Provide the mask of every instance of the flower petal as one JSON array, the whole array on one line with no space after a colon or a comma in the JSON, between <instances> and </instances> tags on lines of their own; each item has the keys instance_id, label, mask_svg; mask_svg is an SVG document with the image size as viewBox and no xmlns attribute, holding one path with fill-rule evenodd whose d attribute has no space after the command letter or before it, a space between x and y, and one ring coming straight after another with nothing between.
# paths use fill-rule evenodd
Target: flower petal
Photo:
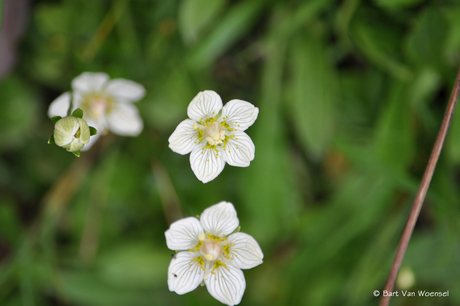
<instances>
[{"instance_id":1,"label":"flower petal","mask_svg":"<svg viewBox=\"0 0 460 306\"><path fill-rule=\"evenodd\" d=\"M106 116L107 123L109 130L116 134L126 136L136 136L140 134L143 128L143 121L139 115L139 111L134 105L126 103L118 103Z\"/></svg>"},{"instance_id":2,"label":"flower petal","mask_svg":"<svg viewBox=\"0 0 460 306\"><path fill-rule=\"evenodd\" d=\"M230 235L227 238L228 243L234 244L230 246L230 252L231 264L239 268L244 269L249 269L254 267L262 263L264 255L259 245L255 239L251 236L245 233L238 232Z\"/></svg>"},{"instance_id":3,"label":"flower petal","mask_svg":"<svg viewBox=\"0 0 460 306\"><path fill-rule=\"evenodd\" d=\"M243 131L252 125L257 118L259 111L259 109L250 103L242 100L235 99L226 103L222 111L222 117L230 126L238 131Z\"/></svg>"},{"instance_id":4,"label":"flower petal","mask_svg":"<svg viewBox=\"0 0 460 306\"><path fill-rule=\"evenodd\" d=\"M76 119L80 119L72 116L68 116L61 119L56 122L55 127L54 133L55 137L55 142L58 146L62 146L66 145L72 141L74 136L79 128L79 121Z\"/></svg>"},{"instance_id":5,"label":"flower petal","mask_svg":"<svg viewBox=\"0 0 460 306\"><path fill-rule=\"evenodd\" d=\"M193 99L190 103L187 109L187 113L189 118L193 119L194 121L198 122L203 119L205 120L211 117L217 116L222 108L222 101L220 96L215 92L211 90L204 90L206 91L199 92Z\"/></svg>"},{"instance_id":6,"label":"flower petal","mask_svg":"<svg viewBox=\"0 0 460 306\"><path fill-rule=\"evenodd\" d=\"M171 224L169 229L165 232L166 242L169 249L174 250L187 250L192 248L196 246L199 242L198 238L199 234L203 233L203 228L200 222L194 217L188 217L179 220Z\"/></svg>"},{"instance_id":7,"label":"flower petal","mask_svg":"<svg viewBox=\"0 0 460 306\"><path fill-rule=\"evenodd\" d=\"M223 151L223 156L226 162L233 166L243 167L247 167L254 158L255 154L255 148L254 144L249 136L244 132L233 132L234 137L229 138Z\"/></svg>"},{"instance_id":8,"label":"flower petal","mask_svg":"<svg viewBox=\"0 0 460 306\"><path fill-rule=\"evenodd\" d=\"M68 150L66 151L73 152L83 149L82 148L86 145L82 143L78 140L78 139L74 139L71 143L65 146L62 147Z\"/></svg>"},{"instance_id":9,"label":"flower petal","mask_svg":"<svg viewBox=\"0 0 460 306\"><path fill-rule=\"evenodd\" d=\"M62 147L67 145L71 143L71 142L74 138L73 135L67 133L59 129L55 129L54 132L54 136L55 142L57 146Z\"/></svg>"},{"instance_id":10,"label":"flower petal","mask_svg":"<svg viewBox=\"0 0 460 306\"><path fill-rule=\"evenodd\" d=\"M103 90L104 86L109 80L109 76L104 73L97 73L85 72L75 78L72 82L72 87L74 91L89 92L99 92Z\"/></svg>"},{"instance_id":11,"label":"flower petal","mask_svg":"<svg viewBox=\"0 0 460 306\"><path fill-rule=\"evenodd\" d=\"M197 253L187 252L180 252L175 255L170 264L168 270L168 286L170 291L175 292L180 295L187 293L197 288L199 284L203 281L204 276L204 272L198 262L193 260L193 258L197 257Z\"/></svg>"},{"instance_id":12,"label":"flower petal","mask_svg":"<svg viewBox=\"0 0 460 306\"><path fill-rule=\"evenodd\" d=\"M79 141L84 144L86 144L89 142L90 138L90 131L89 126L88 126L86 121L80 118L77 118L80 130L80 139Z\"/></svg>"},{"instance_id":13,"label":"flower petal","mask_svg":"<svg viewBox=\"0 0 460 306\"><path fill-rule=\"evenodd\" d=\"M71 97L70 92L65 92L55 99L50 105L48 111L48 115L49 117L56 116L60 116L62 117L67 116L67 112L70 105L70 103Z\"/></svg>"},{"instance_id":14,"label":"flower petal","mask_svg":"<svg viewBox=\"0 0 460 306\"><path fill-rule=\"evenodd\" d=\"M97 128L98 132L96 135L91 136L89 142L80 150L83 151L88 151L97 141L101 135L99 128L98 130ZM89 125L94 127L96 127L93 125Z\"/></svg>"},{"instance_id":15,"label":"flower petal","mask_svg":"<svg viewBox=\"0 0 460 306\"><path fill-rule=\"evenodd\" d=\"M85 100L85 97L87 94L83 92L74 91L73 94L73 109L80 108L82 108L83 101ZM84 116L87 115L85 111L86 110L82 110L84 111Z\"/></svg>"},{"instance_id":16,"label":"flower petal","mask_svg":"<svg viewBox=\"0 0 460 306\"><path fill-rule=\"evenodd\" d=\"M108 84L105 90L106 92L116 98L118 97L130 102L134 102L139 100L144 97L146 92L144 87L137 83L130 80L122 79L112 79Z\"/></svg>"},{"instance_id":17,"label":"flower petal","mask_svg":"<svg viewBox=\"0 0 460 306\"><path fill-rule=\"evenodd\" d=\"M107 129L105 118L102 118L102 117L98 120L94 119L93 117L89 116L87 111L87 113L84 113L83 119L87 122L88 126L91 126L97 129L97 134L90 137L90 139L89 143L85 145L86 146L80 150L82 151L87 151L96 143L99 138L100 137L106 133Z\"/></svg>"},{"instance_id":18,"label":"flower petal","mask_svg":"<svg viewBox=\"0 0 460 306\"><path fill-rule=\"evenodd\" d=\"M214 270L214 274L210 274L208 279L205 282L209 293L216 299L222 303L229 305L236 305L240 303L246 287L246 284L243 272L238 268L229 265L227 268L220 266Z\"/></svg>"},{"instance_id":19,"label":"flower petal","mask_svg":"<svg viewBox=\"0 0 460 306\"><path fill-rule=\"evenodd\" d=\"M225 160L213 149L196 147L196 148L192 150L190 157L191 168L198 179L204 183L206 183L212 180L218 176L222 171L225 165Z\"/></svg>"},{"instance_id":20,"label":"flower petal","mask_svg":"<svg viewBox=\"0 0 460 306\"><path fill-rule=\"evenodd\" d=\"M198 134L193 128L195 121L188 119L186 119L179 124L173 133L168 139L171 150L182 155L190 153L196 145L196 138Z\"/></svg>"},{"instance_id":21,"label":"flower petal","mask_svg":"<svg viewBox=\"0 0 460 306\"><path fill-rule=\"evenodd\" d=\"M216 236L227 235L233 232L239 225L239 221L237 217L237 213L232 203L223 201L204 210L204 211L200 217L200 221L206 233L211 233Z\"/></svg>"}]
</instances>

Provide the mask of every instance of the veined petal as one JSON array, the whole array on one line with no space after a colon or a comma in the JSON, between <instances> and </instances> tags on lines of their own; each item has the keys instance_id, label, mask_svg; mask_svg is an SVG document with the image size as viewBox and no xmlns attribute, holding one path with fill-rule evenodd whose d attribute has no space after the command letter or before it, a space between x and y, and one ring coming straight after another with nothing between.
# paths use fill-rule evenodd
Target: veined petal
<instances>
[{"instance_id":1,"label":"veined petal","mask_svg":"<svg viewBox=\"0 0 460 306\"><path fill-rule=\"evenodd\" d=\"M186 250L191 249L196 246L199 242L198 236L204 232L201 223L196 218L192 217L187 217L174 222L171 224L169 229L165 232L166 242L169 249L174 250Z\"/></svg>"},{"instance_id":2,"label":"veined petal","mask_svg":"<svg viewBox=\"0 0 460 306\"><path fill-rule=\"evenodd\" d=\"M84 72L72 80L72 87L74 91L89 92L97 92L102 91L105 85L109 80L109 76L104 73L98 73Z\"/></svg>"},{"instance_id":3,"label":"veined petal","mask_svg":"<svg viewBox=\"0 0 460 306\"><path fill-rule=\"evenodd\" d=\"M204 210L200 217L200 221L206 233L211 233L216 236L227 235L233 232L239 225L239 221L237 217L237 213L232 203L223 201Z\"/></svg>"},{"instance_id":4,"label":"veined petal","mask_svg":"<svg viewBox=\"0 0 460 306\"><path fill-rule=\"evenodd\" d=\"M198 134L193 128L195 121L190 119L186 119L179 124L173 133L168 139L171 150L182 155L190 153L197 144L196 143L197 139L196 138Z\"/></svg>"},{"instance_id":5,"label":"veined petal","mask_svg":"<svg viewBox=\"0 0 460 306\"><path fill-rule=\"evenodd\" d=\"M89 142L80 150L83 151L88 151L97 141L101 135L101 130L96 128L98 131L99 132L95 135L91 136ZM89 125L94 127L96 127L93 125Z\"/></svg>"},{"instance_id":6,"label":"veined petal","mask_svg":"<svg viewBox=\"0 0 460 306\"><path fill-rule=\"evenodd\" d=\"M242 100L235 99L226 103L222 110L222 116L223 120L227 122L231 128L233 128L239 131L243 131L253 124L257 118L259 111L259 109L250 103Z\"/></svg>"},{"instance_id":7,"label":"veined petal","mask_svg":"<svg viewBox=\"0 0 460 306\"><path fill-rule=\"evenodd\" d=\"M198 122L203 119L205 120L211 117L217 116L222 108L222 100L220 96L215 92L211 90L204 90L206 91L199 92L193 99L190 103L187 109L187 113L189 118L193 119L194 121Z\"/></svg>"},{"instance_id":8,"label":"veined petal","mask_svg":"<svg viewBox=\"0 0 460 306\"><path fill-rule=\"evenodd\" d=\"M194 173L198 179L204 183L206 183L212 180L218 176L222 171L225 165L225 161L219 153L220 152L213 149L207 148L195 147L192 151L190 155L190 159L191 167Z\"/></svg>"},{"instance_id":9,"label":"veined petal","mask_svg":"<svg viewBox=\"0 0 460 306\"><path fill-rule=\"evenodd\" d=\"M233 132L234 137L228 139L225 147L223 151L223 155L226 162L233 166L243 167L247 167L254 158L255 154L255 148L254 144L249 136L244 132Z\"/></svg>"},{"instance_id":10,"label":"veined petal","mask_svg":"<svg viewBox=\"0 0 460 306\"><path fill-rule=\"evenodd\" d=\"M238 268L229 265L227 268L220 266L214 270L214 274L209 274L209 276L205 283L209 293L216 299L222 303L229 305L236 305L240 303L246 287L246 284L243 272Z\"/></svg>"},{"instance_id":11,"label":"veined petal","mask_svg":"<svg viewBox=\"0 0 460 306\"><path fill-rule=\"evenodd\" d=\"M61 130L57 129L55 129L54 132L54 137L56 145L62 147L67 145L71 143L71 142L74 138L73 135L67 133Z\"/></svg>"},{"instance_id":12,"label":"veined petal","mask_svg":"<svg viewBox=\"0 0 460 306\"><path fill-rule=\"evenodd\" d=\"M193 260L197 255L196 253L188 252L180 252L175 255L170 264L168 270L168 286L170 291L175 292L180 295L187 293L197 288L199 284L203 281L204 276L204 272L201 267L198 261Z\"/></svg>"},{"instance_id":13,"label":"veined petal","mask_svg":"<svg viewBox=\"0 0 460 306\"><path fill-rule=\"evenodd\" d=\"M77 139L74 139L71 143L65 146L62 147L68 150L66 151L72 152L80 150L86 145L82 143Z\"/></svg>"},{"instance_id":14,"label":"veined petal","mask_svg":"<svg viewBox=\"0 0 460 306\"><path fill-rule=\"evenodd\" d=\"M126 136L136 136L140 134L143 128L143 121L139 115L139 111L134 105L126 103L118 103L106 116L107 123L109 130L116 134Z\"/></svg>"},{"instance_id":15,"label":"veined petal","mask_svg":"<svg viewBox=\"0 0 460 306\"><path fill-rule=\"evenodd\" d=\"M60 116L62 117L67 116L67 112L70 105L71 96L70 92L65 92L55 99L50 105L48 111L48 115L49 117L56 116Z\"/></svg>"},{"instance_id":16,"label":"veined petal","mask_svg":"<svg viewBox=\"0 0 460 306\"><path fill-rule=\"evenodd\" d=\"M88 125L86 121L80 118L77 118L80 130L80 135L79 140L82 144L86 144L89 142L90 138L90 130Z\"/></svg>"},{"instance_id":17,"label":"veined petal","mask_svg":"<svg viewBox=\"0 0 460 306\"><path fill-rule=\"evenodd\" d=\"M105 92L115 97L115 98L119 97L125 99L126 101L133 102L137 101L143 98L146 92L143 86L135 82L129 80L123 79L112 79L107 85Z\"/></svg>"},{"instance_id":18,"label":"veined petal","mask_svg":"<svg viewBox=\"0 0 460 306\"><path fill-rule=\"evenodd\" d=\"M227 237L227 242L234 245L230 245L230 252L231 264L239 268L244 269L249 269L254 267L262 263L264 255L259 245L255 239L251 236L245 233L239 232L231 235Z\"/></svg>"},{"instance_id":19,"label":"veined petal","mask_svg":"<svg viewBox=\"0 0 460 306\"><path fill-rule=\"evenodd\" d=\"M79 128L79 122L76 117L68 116L70 117L65 117L57 121L55 125L54 136L55 134L55 141L58 146L62 146L66 145L72 141L74 136L78 130Z\"/></svg>"}]
</instances>

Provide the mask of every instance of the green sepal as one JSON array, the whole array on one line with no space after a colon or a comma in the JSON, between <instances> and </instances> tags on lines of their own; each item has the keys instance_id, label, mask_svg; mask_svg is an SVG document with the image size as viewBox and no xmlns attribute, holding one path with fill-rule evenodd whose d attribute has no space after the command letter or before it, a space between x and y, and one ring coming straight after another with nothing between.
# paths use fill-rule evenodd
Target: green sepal
<instances>
[{"instance_id":1,"label":"green sepal","mask_svg":"<svg viewBox=\"0 0 460 306\"><path fill-rule=\"evenodd\" d=\"M74 110L72 114L72 116L78 118L82 118L83 116L83 112L81 108L78 108Z\"/></svg>"},{"instance_id":2,"label":"green sepal","mask_svg":"<svg viewBox=\"0 0 460 306\"><path fill-rule=\"evenodd\" d=\"M235 229L232 233L232 234L235 233L240 232L241 228L241 226L238 226L237 229Z\"/></svg>"},{"instance_id":3,"label":"green sepal","mask_svg":"<svg viewBox=\"0 0 460 306\"><path fill-rule=\"evenodd\" d=\"M49 119L54 123L52 124L57 124L55 123L61 119L63 118L60 116L53 116Z\"/></svg>"},{"instance_id":4,"label":"green sepal","mask_svg":"<svg viewBox=\"0 0 460 306\"><path fill-rule=\"evenodd\" d=\"M89 126L90 132L90 136L93 136L97 134L97 129L93 127Z\"/></svg>"},{"instance_id":5,"label":"green sepal","mask_svg":"<svg viewBox=\"0 0 460 306\"><path fill-rule=\"evenodd\" d=\"M48 141L48 144L52 144L55 143L54 134L53 134L49 137Z\"/></svg>"},{"instance_id":6,"label":"green sepal","mask_svg":"<svg viewBox=\"0 0 460 306\"><path fill-rule=\"evenodd\" d=\"M72 153L77 157L80 157L81 153L80 150L71 152Z\"/></svg>"}]
</instances>

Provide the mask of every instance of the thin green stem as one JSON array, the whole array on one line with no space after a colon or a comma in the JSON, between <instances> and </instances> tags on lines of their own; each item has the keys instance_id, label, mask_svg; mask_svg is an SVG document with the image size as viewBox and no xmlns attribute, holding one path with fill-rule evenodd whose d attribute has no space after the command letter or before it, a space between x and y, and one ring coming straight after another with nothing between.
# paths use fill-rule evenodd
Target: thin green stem
<instances>
[{"instance_id":1,"label":"thin green stem","mask_svg":"<svg viewBox=\"0 0 460 306\"><path fill-rule=\"evenodd\" d=\"M394 285L398 274L409 242L411 237L430 184L438 160L455 110L460 91L460 69L459 69L454 86L441 127L439 132L431 155L426 169L412 207L409 217L402 235L394 261L384 290L388 292L393 291ZM390 296L381 294L383 295L379 306L386 306L389 304Z\"/></svg>"},{"instance_id":2,"label":"thin green stem","mask_svg":"<svg viewBox=\"0 0 460 306\"><path fill-rule=\"evenodd\" d=\"M73 104L73 90L71 90L70 93L70 98L69 107L67 112L67 116L71 116L72 112Z\"/></svg>"}]
</instances>

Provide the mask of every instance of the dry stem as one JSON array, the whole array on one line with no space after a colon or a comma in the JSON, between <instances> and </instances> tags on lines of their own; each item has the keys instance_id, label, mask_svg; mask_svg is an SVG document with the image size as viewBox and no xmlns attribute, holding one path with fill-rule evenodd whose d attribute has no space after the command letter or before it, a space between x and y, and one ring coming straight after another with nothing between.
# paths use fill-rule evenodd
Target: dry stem
<instances>
[{"instance_id":1,"label":"dry stem","mask_svg":"<svg viewBox=\"0 0 460 306\"><path fill-rule=\"evenodd\" d=\"M460 69L459 69L446 112L431 155L421 183L413 204L409 217L402 235L394 261L384 290L388 292L392 291L406 250L412 234L421 209L435 169L441 151L452 119L459 95L460 87ZM382 295L380 306L387 306L391 297Z\"/></svg>"}]
</instances>

